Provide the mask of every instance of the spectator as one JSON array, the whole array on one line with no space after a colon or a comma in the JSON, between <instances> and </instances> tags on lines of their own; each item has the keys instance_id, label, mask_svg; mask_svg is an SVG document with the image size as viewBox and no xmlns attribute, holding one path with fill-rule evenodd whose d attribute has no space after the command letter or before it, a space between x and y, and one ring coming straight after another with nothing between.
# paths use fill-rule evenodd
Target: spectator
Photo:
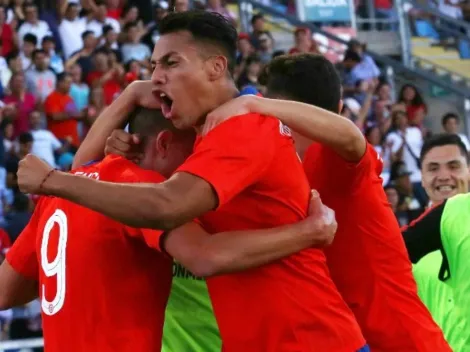
<instances>
[{"instance_id":1,"label":"spectator","mask_svg":"<svg viewBox=\"0 0 470 352\"><path fill-rule=\"evenodd\" d=\"M357 90L357 82L362 79L354 70L358 66L361 61L360 55L356 52L348 49L345 53L342 64L338 65L340 76L342 80L343 86L343 92L344 96L352 96Z\"/></svg>"},{"instance_id":2,"label":"spectator","mask_svg":"<svg viewBox=\"0 0 470 352\"><path fill-rule=\"evenodd\" d=\"M86 18L79 18L79 11L78 4L73 2L69 2L66 9L64 16L60 24L58 29L62 44L63 51L64 55L67 60L72 56L72 54L80 50L83 46L83 42L82 35L86 30Z\"/></svg>"},{"instance_id":3,"label":"spectator","mask_svg":"<svg viewBox=\"0 0 470 352\"><path fill-rule=\"evenodd\" d=\"M289 54L304 53L311 53L320 54L319 48L318 48L317 44L312 37L312 34L309 28L300 27L295 30L294 34L294 38L295 46L289 50Z\"/></svg>"},{"instance_id":4,"label":"spectator","mask_svg":"<svg viewBox=\"0 0 470 352\"><path fill-rule=\"evenodd\" d=\"M390 166L391 154L390 147L384 144L384 139L379 127L377 125L373 125L368 127L365 132L365 136L368 142L373 146L377 153L383 161L383 167L381 175L384 184L387 184L389 182L390 174Z\"/></svg>"},{"instance_id":5,"label":"spectator","mask_svg":"<svg viewBox=\"0 0 470 352\"><path fill-rule=\"evenodd\" d=\"M49 65L52 70L57 74L64 72L64 62L61 56L55 51L56 45L54 38L51 36L45 36L42 43L42 48L45 52L48 57L49 61Z\"/></svg>"},{"instance_id":6,"label":"spectator","mask_svg":"<svg viewBox=\"0 0 470 352\"><path fill-rule=\"evenodd\" d=\"M416 127L408 125L408 119L406 113L399 111L393 112L392 121L392 132L390 132L386 138L386 144L390 145L392 156L392 161L402 161L406 168L407 172L410 172L410 178L414 192L423 208L427 206L427 198L421 184L421 174L419 157L423 143L423 138L420 129Z\"/></svg>"},{"instance_id":7,"label":"spectator","mask_svg":"<svg viewBox=\"0 0 470 352\"><path fill-rule=\"evenodd\" d=\"M74 101L78 110L81 111L85 109L88 105L89 93L90 90L88 85L84 82L83 77L82 71L80 65L76 64L70 68L70 74L72 79L72 83L70 91L70 95Z\"/></svg>"},{"instance_id":8,"label":"spectator","mask_svg":"<svg viewBox=\"0 0 470 352\"><path fill-rule=\"evenodd\" d=\"M135 23L138 29L139 34L141 36L144 31L144 26L140 16L139 15L139 11L138 7L132 4L126 6L122 12L120 20L120 24L121 28L125 28L128 24Z\"/></svg>"},{"instance_id":9,"label":"spectator","mask_svg":"<svg viewBox=\"0 0 470 352\"><path fill-rule=\"evenodd\" d=\"M103 27L103 34L104 42L102 46L104 49L111 50L117 50L119 49L118 40L118 35L111 25L107 25Z\"/></svg>"},{"instance_id":10,"label":"spectator","mask_svg":"<svg viewBox=\"0 0 470 352\"><path fill-rule=\"evenodd\" d=\"M125 64L132 60L137 60L143 65L147 66L151 55L150 49L144 44L140 42L140 38L138 26L136 22L131 22L133 23L128 23L124 29L126 36L126 42L122 45L121 49L123 60Z\"/></svg>"},{"instance_id":11,"label":"spectator","mask_svg":"<svg viewBox=\"0 0 470 352\"><path fill-rule=\"evenodd\" d=\"M49 25L45 21L39 20L38 8L35 4L31 3L25 3L24 7L25 21L18 29L18 35L21 40L27 34L34 34L37 39L36 47L42 43L43 38L47 35L52 35Z\"/></svg>"},{"instance_id":12,"label":"spectator","mask_svg":"<svg viewBox=\"0 0 470 352\"><path fill-rule=\"evenodd\" d=\"M8 8L7 13L7 23L11 25L12 25L12 29L14 26L13 23L16 22L16 24L21 23L25 21L24 6L23 6L25 1L23 0L13 0ZM16 27L13 29L17 29L17 27Z\"/></svg>"},{"instance_id":13,"label":"spectator","mask_svg":"<svg viewBox=\"0 0 470 352\"><path fill-rule=\"evenodd\" d=\"M257 54L258 54L262 63L265 64L269 63L272 59L272 57L274 50L274 43L272 37L265 33L258 37L259 43L259 49L257 50Z\"/></svg>"},{"instance_id":14,"label":"spectator","mask_svg":"<svg viewBox=\"0 0 470 352\"><path fill-rule=\"evenodd\" d=\"M16 73L11 77L10 86L11 94L5 97L4 102L7 104L14 104L15 108L15 113L13 121L14 131L13 137L15 138L21 134L29 131L29 115L36 107L36 100L34 96L26 91L26 87L25 78L23 73Z\"/></svg>"},{"instance_id":15,"label":"spectator","mask_svg":"<svg viewBox=\"0 0 470 352\"><path fill-rule=\"evenodd\" d=\"M109 105L119 94L121 91L121 86L125 74L120 66L110 67L108 57L108 52L104 50L98 50L93 56L93 71L88 74L86 80L90 87L93 87L98 85L103 87L105 103Z\"/></svg>"},{"instance_id":16,"label":"spectator","mask_svg":"<svg viewBox=\"0 0 470 352\"><path fill-rule=\"evenodd\" d=\"M189 10L189 0L171 0L170 3L171 3L170 8L171 10L172 8L174 12L184 12Z\"/></svg>"},{"instance_id":17,"label":"spectator","mask_svg":"<svg viewBox=\"0 0 470 352\"><path fill-rule=\"evenodd\" d=\"M17 142L14 137L14 128L13 123L11 118L9 118L8 114L5 114L5 119L2 123L3 147L5 155L7 160L18 151L18 146Z\"/></svg>"},{"instance_id":18,"label":"spectator","mask_svg":"<svg viewBox=\"0 0 470 352\"><path fill-rule=\"evenodd\" d=\"M21 51L20 55L22 63L22 68L25 72L26 71L31 67L32 63L32 55L37 45L37 38L34 34L28 33L23 38L22 48Z\"/></svg>"},{"instance_id":19,"label":"spectator","mask_svg":"<svg viewBox=\"0 0 470 352\"><path fill-rule=\"evenodd\" d=\"M107 17L114 18L112 19L118 20L121 16L122 12L121 1L119 0L108 0L106 1L107 13Z\"/></svg>"},{"instance_id":20,"label":"spectator","mask_svg":"<svg viewBox=\"0 0 470 352\"><path fill-rule=\"evenodd\" d=\"M7 187L11 189L13 195L19 192L17 182L17 174L19 161L23 158L28 154L31 153L31 149L33 141L32 135L28 132L20 135L18 139L18 150L13 152L8 155L5 166L7 173Z\"/></svg>"},{"instance_id":21,"label":"spectator","mask_svg":"<svg viewBox=\"0 0 470 352\"><path fill-rule=\"evenodd\" d=\"M408 223L419 217L424 210L425 206L418 200L413 191L413 186L410 179L411 172L407 168L405 163L401 161L397 161L392 164L391 171L391 182L398 192L399 199L397 208L398 212L398 217L404 219L401 221Z\"/></svg>"},{"instance_id":22,"label":"spectator","mask_svg":"<svg viewBox=\"0 0 470 352\"><path fill-rule=\"evenodd\" d=\"M6 23L6 12L5 8L0 6L0 39L2 43L1 56L5 56L12 52L15 47L18 46L18 38L16 34L12 29L10 25Z\"/></svg>"},{"instance_id":23,"label":"spectator","mask_svg":"<svg viewBox=\"0 0 470 352\"><path fill-rule=\"evenodd\" d=\"M265 29L265 23L264 16L261 14L254 14L251 20L252 29L252 33L250 35L250 40L252 44L255 48L256 50L260 49L261 45L260 41L260 37L264 34L268 35L271 39L273 42L273 37L271 33Z\"/></svg>"},{"instance_id":24,"label":"spectator","mask_svg":"<svg viewBox=\"0 0 470 352\"><path fill-rule=\"evenodd\" d=\"M77 120L81 120L85 116L84 112L79 112L70 95L70 90L72 82L72 79L69 74L64 73L59 75L58 74L57 88L47 98L44 104L44 107L47 118L49 130L60 140L69 142L74 148L78 148L79 142Z\"/></svg>"},{"instance_id":25,"label":"spectator","mask_svg":"<svg viewBox=\"0 0 470 352\"><path fill-rule=\"evenodd\" d=\"M30 115L31 132L33 139L31 154L35 155L47 162L50 165L55 168L57 167L54 155L54 153L60 154L67 149L68 146L66 142L63 147L62 143L51 132L41 127L42 123L41 119L41 115L39 111L33 111Z\"/></svg>"},{"instance_id":26,"label":"spectator","mask_svg":"<svg viewBox=\"0 0 470 352\"><path fill-rule=\"evenodd\" d=\"M23 72L22 61L18 51L13 51L6 57L7 67L2 74L1 78L2 82L2 86L7 88L9 85L10 80L13 74Z\"/></svg>"},{"instance_id":27,"label":"spectator","mask_svg":"<svg viewBox=\"0 0 470 352\"><path fill-rule=\"evenodd\" d=\"M147 32L143 37L143 41L149 48L152 52L156 43L160 36L159 31L159 23L168 13L168 7L161 4L162 3L158 3L154 8L154 18L152 22L148 24L146 32Z\"/></svg>"},{"instance_id":28,"label":"spectator","mask_svg":"<svg viewBox=\"0 0 470 352\"><path fill-rule=\"evenodd\" d=\"M14 198L12 211L6 216L6 230L13 244L28 223L31 217L31 213L29 210L30 201L28 196L19 192L15 194Z\"/></svg>"},{"instance_id":29,"label":"spectator","mask_svg":"<svg viewBox=\"0 0 470 352\"><path fill-rule=\"evenodd\" d=\"M223 16L234 25L236 24L236 18L235 14L230 11L225 5L222 0L207 0L207 5L206 10L212 12L218 13Z\"/></svg>"},{"instance_id":30,"label":"spectator","mask_svg":"<svg viewBox=\"0 0 470 352\"><path fill-rule=\"evenodd\" d=\"M387 199L396 218L400 226L404 226L408 224L409 222L408 216L406 212L402 211L399 210L399 206L400 198L398 192L398 191L395 187L391 185L387 185L384 189L387 197Z\"/></svg>"},{"instance_id":31,"label":"spectator","mask_svg":"<svg viewBox=\"0 0 470 352\"><path fill-rule=\"evenodd\" d=\"M378 85L376 93L376 98L373 104L373 115L376 119L382 121L385 117L385 119L389 117L391 112L391 108L393 104L390 85L386 82L383 82Z\"/></svg>"},{"instance_id":32,"label":"spectator","mask_svg":"<svg viewBox=\"0 0 470 352\"><path fill-rule=\"evenodd\" d=\"M99 86L97 86L92 89L90 96L89 105L86 111L84 138L85 136L89 130L89 129L96 119L106 107L104 98L103 89Z\"/></svg>"},{"instance_id":33,"label":"spectator","mask_svg":"<svg viewBox=\"0 0 470 352\"><path fill-rule=\"evenodd\" d=\"M103 26L108 25L112 26L116 33L120 33L120 25L118 21L113 18L107 16L107 8L105 2L97 2L93 9L94 13L94 18L87 24L86 29L93 32L96 38L100 38L103 33Z\"/></svg>"},{"instance_id":34,"label":"spectator","mask_svg":"<svg viewBox=\"0 0 470 352\"><path fill-rule=\"evenodd\" d=\"M33 52L33 61L34 67L26 72L26 82L28 91L32 93L38 103L39 101L41 104L54 89L56 85L56 75L49 67L49 59L45 51L41 49L38 49Z\"/></svg>"},{"instance_id":35,"label":"spectator","mask_svg":"<svg viewBox=\"0 0 470 352\"><path fill-rule=\"evenodd\" d=\"M355 52L360 56L361 60L359 64L355 69L356 71L360 72L360 78L369 82L373 80L375 84L378 84L378 78L380 75L380 71L371 56L365 53L365 44L360 43L358 40L353 39L349 43L349 49Z\"/></svg>"},{"instance_id":36,"label":"spectator","mask_svg":"<svg viewBox=\"0 0 470 352\"><path fill-rule=\"evenodd\" d=\"M248 85L254 86L258 86L258 79L262 68L262 64L260 59L257 55L252 55L247 59L244 71L241 73L239 78L237 82L237 86L242 89Z\"/></svg>"},{"instance_id":37,"label":"spectator","mask_svg":"<svg viewBox=\"0 0 470 352\"><path fill-rule=\"evenodd\" d=\"M404 104L406 108L408 119L410 125L420 127L421 129L424 119L427 112L427 108L423 98L414 85L410 84L405 84L401 89L399 95L398 102Z\"/></svg>"},{"instance_id":38,"label":"spectator","mask_svg":"<svg viewBox=\"0 0 470 352\"><path fill-rule=\"evenodd\" d=\"M443 116L442 121L442 126L445 132L451 134L457 134L460 138L464 144L468 152L469 150L470 152L470 143L466 135L461 133L459 133L460 125L460 119L458 115L454 113L448 113Z\"/></svg>"},{"instance_id":39,"label":"spectator","mask_svg":"<svg viewBox=\"0 0 470 352\"><path fill-rule=\"evenodd\" d=\"M82 34L83 42L83 48L77 52L73 53L69 60L66 63L66 71L75 64L78 63L81 67L84 77L86 77L93 67L92 56L93 52L94 52L97 45L97 41L93 32L91 31L86 31Z\"/></svg>"}]
</instances>

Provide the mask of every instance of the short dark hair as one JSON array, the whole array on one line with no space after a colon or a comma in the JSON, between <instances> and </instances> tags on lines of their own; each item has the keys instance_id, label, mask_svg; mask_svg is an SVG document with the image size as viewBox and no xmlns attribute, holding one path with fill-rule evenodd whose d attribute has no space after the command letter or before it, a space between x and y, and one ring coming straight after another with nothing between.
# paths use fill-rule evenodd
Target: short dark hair
<instances>
[{"instance_id":1,"label":"short dark hair","mask_svg":"<svg viewBox=\"0 0 470 352\"><path fill-rule=\"evenodd\" d=\"M6 60L8 65L10 65L11 61L15 59L20 55L19 52L20 51L14 50L12 51L8 54L7 53Z\"/></svg>"},{"instance_id":2,"label":"short dark hair","mask_svg":"<svg viewBox=\"0 0 470 352\"><path fill-rule=\"evenodd\" d=\"M351 60L355 62L361 62L361 58L359 54L356 52L350 49L349 49L345 52L343 61Z\"/></svg>"},{"instance_id":3,"label":"short dark hair","mask_svg":"<svg viewBox=\"0 0 470 352\"><path fill-rule=\"evenodd\" d=\"M35 49L32 54L32 59L35 60L38 54L42 54L46 55L48 54L44 51L46 50L40 49Z\"/></svg>"},{"instance_id":4,"label":"short dark hair","mask_svg":"<svg viewBox=\"0 0 470 352\"><path fill-rule=\"evenodd\" d=\"M264 19L264 18L263 14L259 13L255 14L254 14L251 19L251 23L253 26L255 22L260 19Z\"/></svg>"},{"instance_id":5,"label":"short dark hair","mask_svg":"<svg viewBox=\"0 0 470 352\"><path fill-rule=\"evenodd\" d=\"M161 35L169 34L174 32L187 31L191 34L196 41L214 46L222 50L227 59L229 72L233 72L235 66L237 46L237 32L233 25L223 16L217 13L200 10L191 10L189 11L169 14L160 22L159 29Z\"/></svg>"},{"instance_id":6,"label":"short dark hair","mask_svg":"<svg viewBox=\"0 0 470 352\"><path fill-rule=\"evenodd\" d=\"M62 73L57 74L57 82L61 82L67 78L67 77L71 77L70 73L66 72L62 72Z\"/></svg>"},{"instance_id":7,"label":"short dark hair","mask_svg":"<svg viewBox=\"0 0 470 352\"><path fill-rule=\"evenodd\" d=\"M155 136L160 132L164 130L169 130L175 132L177 131L173 125L170 120L166 119L163 115L161 109L150 109L141 107L137 107L129 116L129 132L133 134L138 134L142 139L144 146L149 138Z\"/></svg>"},{"instance_id":8,"label":"short dark hair","mask_svg":"<svg viewBox=\"0 0 470 352\"><path fill-rule=\"evenodd\" d=\"M48 41L55 43L56 42L54 37L51 35L47 35L42 39L42 43L44 43Z\"/></svg>"},{"instance_id":9,"label":"short dark hair","mask_svg":"<svg viewBox=\"0 0 470 352\"><path fill-rule=\"evenodd\" d=\"M438 134L432 136L425 140L423 146L421 150L420 159L422 165L425 156L433 149L439 147L450 145L454 145L458 147L461 153L466 159L467 165L470 161L469 155L465 145L459 136L455 134L442 133Z\"/></svg>"},{"instance_id":10,"label":"short dark hair","mask_svg":"<svg viewBox=\"0 0 470 352\"><path fill-rule=\"evenodd\" d=\"M83 41L84 40L85 40L87 36L92 35L94 35L94 32L90 30L87 30L83 32L81 36Z\"/></svg>"},{"instance_id":11,"label":"short dark hair","mask_svg":"<svg viewBox=\"0 0 470 352\"><path fill-rule=\"evenodd\" d=\"M341 98L341 83L340 78L333 64L323 56L314 54L300 54L296 55L284 55L274 58L267 67L264 76L264 83L267 87L267 95L273 97L283 98L297 101L317 106L324 109L335 113L339 113L339 106Z\"/></svg>"},{"instance_id":12,"label":"short dark hair","mask_svg":"<svg viewBox=\"0 0 470 352\"><path fill-rule=\"evenodd\" d=\"M449 112L442 117L442 122L441 120L442 126L445 126L449 120L454 119L458 121L456 122L460 122L460 117L455 113Z\"/></svg>"},{"instance_id":13,"label":"short dark hair","mask_svg":"<svg viewBox=\"0 0 470 352\"><path fill-rule=\"evenodd\" d=\"M106 25L104 26L103 27L102 32L104 36L108 34L109 32L114 30L114 28L110 25Z\"/></svg>"},{"instance_id":14,"label":"short dark hair","mask_svg":"<svg viewBox=\"0 0 470 352\"><path fill-rule=\"evenodd\" d=\"M32 134L28 132L26 132L21 134L20 134L18 138L19 144L24 144L29 143L34 141Z\"/></svg>"},{"instance_id":15,"label":"short dark hair","mask_svg":"<svg viewBox=\"0 0 470 352\"><path fill-rule=\"evenodd\" d=\"M27 42L33 44L35 47L38 43L38 39L37 36L31 33L26 33L23 38L23 42Z\"/></svg>"},{"instance_id":16,"label":"short dark hair","mask_svg":"<svg viewBox=\"0 0 470 352\"><path fill-rule=\"evenodd\" d=\"M124 26L123 31L126 32L130 30L130 29L138 26L137 22L130 22L128 23Z\"/></svg>"},{"instance_id":17,"label":"short dark hair","mask_svg":"<svg viewBox=\"0 0 470 352\"><path fill-rule=\"evenodd\" d=\"M35 3L31 2L25 2L23 5L23 11L26 11L27 8L29 8L33 7L37 9L38 9L38 7Z\"/></svg>"}]
</instances>

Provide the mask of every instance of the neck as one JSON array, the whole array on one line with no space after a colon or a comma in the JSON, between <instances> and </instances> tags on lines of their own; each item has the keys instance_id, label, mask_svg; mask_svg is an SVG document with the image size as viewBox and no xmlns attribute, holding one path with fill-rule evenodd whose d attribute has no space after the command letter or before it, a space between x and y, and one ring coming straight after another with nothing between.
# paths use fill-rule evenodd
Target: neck
<instances>
[{"instance_id":1,"label":"neck","mask_svg":"<svg viewBox=\"0 0 470 352\"><path fill-rule=\"evenodd\" d=\"M195 126L195 129L198 134L200 134L204 125L205 115L206 115L220 106L236 97L240 93L236 87L234 82L230 80L226 80L226 81L222 83L215 88L211 97L211 102L207 104L208 108L206 114L200 119L204 122L199 125Z\"/></svg>"}]
</instances>

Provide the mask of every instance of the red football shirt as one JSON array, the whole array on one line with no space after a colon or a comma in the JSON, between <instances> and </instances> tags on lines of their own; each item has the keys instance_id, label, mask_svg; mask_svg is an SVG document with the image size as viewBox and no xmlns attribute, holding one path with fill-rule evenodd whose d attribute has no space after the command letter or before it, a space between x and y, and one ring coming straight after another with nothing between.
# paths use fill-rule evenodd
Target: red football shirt
<instances>
[{"instance_id":1,"label":"red football shirt","mask_svg":"<svg viewBox=\"0 0 470 352\"><path fill-rule=\"evenodd\" d=\"M342 299L329 276L323 252L317 249L309 249L268 265L238 273L206 279L224 346L226 352L250 352L271 351L282 352L319 351L352 352L362 347L365 343L352 313ZM276 119L255 114L233 118L219 125L204 137L198 140L193 154L177 171L195 174L211 184L218 196L219 204L217 209L200 217L205 229L212 233L225 231L269 228L297 222L306 216L310 193L308 183L288 130Z\"/></svg>"},{"instance_id":2,"label":"red football shirt","mask_svg":"<svg viewBox=\"0 0 470 352\"><path fill-rule=\"evenodd\" d=\"M7 260L16 271L27 277L39 280L39 292L42 310L45 350L49 352L81 352L86 351L115 352L160 351L165 309L170 290L172 274L172 261L157 252L160 232L152 230L141 230L129 228L98 213L59 198L43 197L39 202L30 222L7 254ZM99 163L76 170L75 174L116 182L162 182L163 177L153 172L142 170L128 161L118 157L112 156Z\"/></svg>"},{"instance_id":3,"label":"red football shirt","mask_svg":"<svg viewBox=\"0 0 470 352\"><path fill-rule=\"evenodd\" d=\"M411 265L397 221L389 205L379 176L382 169L382 161L372 146L367 145L366 153L360 162L356 164L347 162L329 148L319 144L313 144L306 152L304 166L311 187L319 191L324 204L335 210L338 224L338 230L333 244L325 250L331 275L340 292L355 314L371 350L380 352L450 351L441 332L418 297L416 285L411 270Z\"/></svg>"}]
</instances>

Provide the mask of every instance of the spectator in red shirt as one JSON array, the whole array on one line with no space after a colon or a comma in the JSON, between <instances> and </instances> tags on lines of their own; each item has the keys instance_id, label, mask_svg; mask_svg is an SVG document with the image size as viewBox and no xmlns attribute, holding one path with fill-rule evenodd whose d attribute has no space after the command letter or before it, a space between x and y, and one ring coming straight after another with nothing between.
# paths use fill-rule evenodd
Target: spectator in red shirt
<instances>
[{"instance_id":1,"label":"spectator in red shirt","mask_svg":"<svg viewBox=\"0 0 470 352\"><path fill-rule=\"evenodd\" d=\"M109 105L117 96L121 91L121 84L125 73L120 66L110 67L108 57L108 52L105 50L98 50L93 56L93 61L94 67L93 71L88 74L86 80L90 87L99 86L103 88L105 103Z\"/></svg>"},{"instance_id":2,"label":"spectator in red shirt","mask_svg":"<svg viewBox=\"0 0 470 352\"><path fill-rule=\"evenodd\" d=\"M6 13L4 7L0 7L0 37L2 44L1 56L7 56L18 44L18 39L15 32L14 33L12 29L9 24L6 23Z\"/></svg>"},{"instance_id":3,"label":"spectator in red shirt","mask_svg":"<svg viewBox=\"0 0 470 352\"><path fill-rule=\"evenodd\" d=\"M77 120L81 120L85 114L77 109L75 104L69 94L72 82L71 76L66 73L58 75L57 88L46 99L44 105L44 109L47 117L49 130L59 139L69 141L73 147L78 148L79 144L79 140L77 126Z\"/></svg>"},{"instance_id":4,"label":"spectator in red shirt","mask_svg":"<svg viewBox=\"0 0 470 352\"><path fill-rule=\"evenodd\" d=\"M410 84L405 84L400 90L398 102L405 104L408 117L409 124L413 126L422 127L425 116L427 112L427 107L422 96L414 85Z\"/></svg>"},{"instance_id":5,"label":"spectator in red shirt","mask_svg":"<svg viewBox=\"0 0 470 352\"><path fill-rule=\"evenodd\" d=\"M122 13L122 2L119 0L108 0L106 1L107 13L107 17L113 18L118 21Z\"/></svg>"},{"instance_id":6,"label":"spectator in red shirt","mask_svg":"<svg viewBox=\"0 0 470 352\"><path fill-rule=\"evenodd\" d=\"M295 30L294 34L295 46L289 50L289 54L302 53L311 53L320 54L317 44L313 39L310 29L300 27Z\"/></svg>"},{"instance_id":7,"label":"spectator in red shirt","mask_svg":"<svg viewBox=\"0 0 470 352\"><path fill-rule=\"evenodd\" d=\"M10 85L11 94L6 96L3 101L7 104L15 104L16 108L16 113L13 120L14 130L14 137L18 136L23 133L29 131L29 115L36 107L36 101L33 95L26 91L25 77L23 73L16 73L11 76Z\"/></svg>"}]
</instances>

